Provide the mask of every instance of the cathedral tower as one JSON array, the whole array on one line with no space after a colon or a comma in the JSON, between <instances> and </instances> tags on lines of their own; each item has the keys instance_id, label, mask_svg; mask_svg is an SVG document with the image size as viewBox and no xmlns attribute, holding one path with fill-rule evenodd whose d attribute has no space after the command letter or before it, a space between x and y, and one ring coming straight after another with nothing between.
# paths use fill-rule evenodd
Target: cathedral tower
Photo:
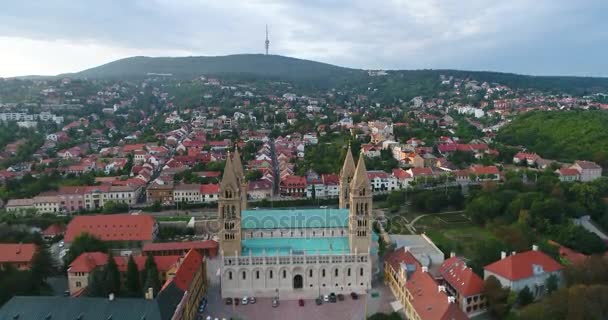
<instances>
[{"instance_id":1,"label":"cathedral tower","mask_svg":"<svg viewBox=\"0 0 608 320\"><path fill-rule=\"evenodd\" d=\"M349 187L355 173L355 165L351 150L350 143L349 143L346 156L344 162L343 166L340 172L339 189L339 209L347 208L349 201Z\"/></svg>"},{"instance_id":2,"label":"cathedral tower","mask_svg":"<svg viewBox=\"0 0 608 320\"><path fill-rule=\"evenodd\" d=\"M234 170L241 192L240 191L241 205L241 210L245 210L247 207L247 198L248 184L246 181L240 154L237 146L235 146L235 151L232 158Z\"/></svg>"},{"instance_id":3,"label":"cathedral tower","mask_svg":"<svg viewBox=\"0 0 608 320\"><path fill-rule=\"evenodd\" d=\"M226 159L226 163L222 180L220 184L218 207L218 220L220 224L220 248L225 256L241 255L241 206L242 202L241 197L241 186L229 151ZM235 158L237 158L238 154L235 154Z\"/></svg>"},{"instance_id":4,"label":"cathedral tower","mask_svg":"<svg viewBox=\"0 0 608 320\"><path fill-rule=\"evenodd\" d=\"M372 202L372 194L370 182L368 178L363 153L361 153L359 157L354 176L350 184L349 197L349 242L351 253L357 252L359 253L368 252L371 246Z\"/></svg>"}]
</instances>

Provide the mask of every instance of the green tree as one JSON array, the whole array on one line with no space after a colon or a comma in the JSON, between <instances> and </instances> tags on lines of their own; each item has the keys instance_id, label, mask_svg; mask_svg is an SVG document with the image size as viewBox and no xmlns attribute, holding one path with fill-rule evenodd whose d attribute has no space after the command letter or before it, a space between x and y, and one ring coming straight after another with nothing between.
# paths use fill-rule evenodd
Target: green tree
<instances>
[{"instance_id":1,"label":"green tree","mask_svg":"<svg viewBox=\"0 0 608 320\"><path fill-rule=\"evenodd\" d=\"M519 291L517 301L518 299L518 303L522 306L526 306L534 301L534 297L529 287L525 286L522 290Z\"/></svg>"},{"instance_id":2,"label":"green tree","mask_svg":"<svg viewBox=\"0 0 608 320\"><path fill-rule=\"evenodd\" d=\"M82 233L75 238L71 245L67 255L66 256L66 265L68 265L80 255L85 252L107 252L107 247L105 243L98 238L88 233Z\"/></svg>"},{"instance_id":3,"label":"green tree","mask_svg":"<svg viewBox=\"0 0 608 320\"><path fill-rule=\"evenodd\" d=\"M120 291L121 280L119 271L114 257L110 254L108 257L108 262L104 269L104 280L105 290L106 294L114 293L119 295Z\"/></svg>"},{"instance_id":4,"label":"green tree","mask_svg":"<svg viewBox=\"0 0 608 320\"><path fill-rule=\"evenodd\" d=\"M139 296L141 293L140 278L140 274L137 268L137 266L132 256L130 256L128 262L126 278L126 288L130 296Z\"/></svg>"},{"instance_id":5,"label":"green tree","mask_svg":"<svg viewBox=\"0 0 608 320\"><path fill-rule=\"evenodd\" d=\"M559 285L559 281L558 277L554 274L551 274L547 279L545 283L546 289L547 287L547 293L550 294L557 290Z\"/></svg>"},{"instance_id":6,"label":"green tree","mask_svg":"<svg viewBox=\"0 0 608 320\"><path fill-rule=\"evenodd\" d=\"M145 265L145 275L146 275L143 289L145 293L151 287L155 296L160 288L160 281L157 266L154 259L152 255L148 255Z\"/></svg>"},{"instance_id":7,"label":"green tree","mask_svg":"<svg viewBox=\"0 0 608 320\"><path fill-rule=\"evenodd\" d=\"M504 318L510 311L512 304L510 297L509 296L511 291L507 288L503 288L501 284L496 277L490 275L484 282L484 286L488 304L488 309L492 315L500 319L504 319Z\"/></svg>"},{"instance_id":8,"label":"green tree","mask_svg":"<svg viewBox=\"0 0 608 320\"><path fill-rule=\"evenodd\" d=\"M54 263L46 245L39 245L34 256L33 256L31 269L32 277L39 283L44 282L52 273L54 269Z\"/></svg>"}]
</instances>

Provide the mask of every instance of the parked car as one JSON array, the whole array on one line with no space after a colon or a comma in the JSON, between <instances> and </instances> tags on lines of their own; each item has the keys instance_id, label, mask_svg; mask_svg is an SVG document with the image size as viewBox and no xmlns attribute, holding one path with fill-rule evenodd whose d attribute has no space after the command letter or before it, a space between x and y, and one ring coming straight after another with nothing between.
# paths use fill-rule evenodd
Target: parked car
<instances>
[{"instance_id":1,"label":"parked car","mask_svg":"<svg viewBox=\"0 0 608 320\"><path fill-rule=\"evenodd\" d=\"M236 306L240 305L239 304L240 299L238 298L234 298L234 305Z\"/></svg>"},{"instance_id":2,"label":"parked car","mask_svg":"<svg viewBox=\"0 0 608 320\"><path fill-rule=\"evenodd\" d=\"M332 303L336 303L337 302L337 298L335 293L330 293L329 297L329 301Z\"/></svg>"},{"instance_id":3,"label":"parked car","mask_svg":"<svg viewBox=\"0 0 608 320\"><path fill-rule=\"evenodd\" d=\"M299 299L298 302L299 306L303 307L305 304L303 299Z\"/></svg>"},{"instance_id":4,"label":"parked car","mask_svg":"<svg viewBox=\"0 0 608 320\"><path fill-rule=\"evenodd\" d=\"M338 294L337 297L339 301L344 301L345 299L344 295L342 294Z\"/></svg>"},{"instance_id":5,"label":"parked car","mask_svg":"<svg viewBox=\"0 0 608 320\"><path fill-rule=\"evenodd\" d=\"M233 303L233 299L231 298L226 298L225 300L225 304L228 305L232 305Z\"/></svg>"},{"instance_id":6,"label":"parked car","mask_svg":"<svg viewBox=\"0 0 608 320\"><path fill-rule=\"evenodd\" d=\"M279 300L276 298L275 297L272 301L272 307L275 308L279 306Z\"/></svg>"},{"instance_id":7,"label":"parked car","mask_svg":"<svg viewBox=\"0 0 608 320\"><path fill-rule=\"evenodd\" d=\"M251 304L255 304L256 302L256 298L254 297L249 297L249 299L248 303Z\"/></svg>"},{"instance_id":8,"label":"parked car","mask_svg":"<svg viewBox=\"0 0 608 320\"><path fill-rule=\"evenodd\" d=\"M323 303L323 299L320 297L316 298L315 301L316 305L322 305Z\"/></svg>"},{"instance_id":9,"label":"parked car","mask_svg":"<svg viewBox=\"0 0 608 320\"><path fill-rule=\"evenodd\" d=\"M242 305L247 305L249 301L249 298L245 296L245 297L242 298Z\"/></svg>"},{"instance_id":10,"label":"parked car","mask_svg":"<svg viewBox=\"0 0 608 320\"><path fill-rule=\"evenodd\" d=\"M357 300L358 298L358 294L354 292L351 293L351 297L353 300Z\"/></svg>"},{"instance_id":11,"label":"parked car","mask_svg":"<svg viewBox=\"0 0 608 320\"><path fill-rule=\"evenodd\" d=\"M328 295L324 295L323 297L323 301L325 302L329 302L329 296Z\"/></svg>"}]
</instances>

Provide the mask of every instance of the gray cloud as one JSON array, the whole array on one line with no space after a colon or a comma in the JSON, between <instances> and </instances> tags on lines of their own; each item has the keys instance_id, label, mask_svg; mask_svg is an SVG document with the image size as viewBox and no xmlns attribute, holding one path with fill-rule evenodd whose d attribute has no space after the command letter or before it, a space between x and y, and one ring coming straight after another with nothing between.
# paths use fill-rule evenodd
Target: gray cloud
<instances>
[{"instance_id":1,"label":"gray cloud","mask_svg":"<svg viewBox=\"0 0 608 320\"><path fill-rule=\"evenodd\" d=\"M162 0L89 0L85 1L48 0L44 1L22 1L5 4L0 12L0 36L50 41L60 40L75 43L92 43L109 47L147 49L156 52L188 52L194 55L214 55L263 52L264 24L270 24L272 53L313 59L345 66L365 68L453 68L503 71L536 74L608 75L608 65L603 61L608 54L608 20L604 18L608 5L606 1L536 0L487 1L483 0L462 1L452 0L387 0L381 1L347 0L284 0L237 1L189 0L180 1Z\"/></svg>"}]
</instances>

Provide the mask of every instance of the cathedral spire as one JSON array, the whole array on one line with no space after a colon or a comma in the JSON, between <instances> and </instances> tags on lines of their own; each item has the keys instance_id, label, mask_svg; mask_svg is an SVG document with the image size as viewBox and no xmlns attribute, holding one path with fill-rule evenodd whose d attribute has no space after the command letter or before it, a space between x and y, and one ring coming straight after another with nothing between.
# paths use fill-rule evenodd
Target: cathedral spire
<instances>
[{"instance_id":1,"label":"cathedral spire","mask_svg":"<svg viewBox=\"0 0 608 320\"><path fill-rule=\"evenodd\" d=\"M351 183L351 189L356 189L365 188L369 187L370 183L367 173L364 156L363 152L361 152L358 161L357 165L353 179Z\"/></svg>"},{"instance_id":2,"label":"cathedral spire","mask_svg":"<svg viewBox=\"0 0 608 320\"><path fill-rule=\"evenodd\" d=\"M352 154L350 141L347 150L347 152L341 172L340 171L341 176L345 176L352 177L355 171L355 166L354 159Z\"/></svg>"},{"instance_id":3,"label":"cathedral spire","mask_svg":"<svg viewBox=\"0 0 608 320\"><path fill-rule=\"evenodd\" d=\"M232 161L233 163L234 171L238 180L238 181L242 182L245 180L243 167L240 154L237 145L235 144L234 154L233 157Z\"/></svg>"},{"instance_id":4,"label":"cathedral spire","mask_svg":"<svg viewBox=\"0 0 608 320\"><path fill-rule=\"evenodd\" d=\"M227 187L232 187L234 193L236 192L239 186L234 167L230 152L229 150L226 158L226 162L222 179L220 186L221 190L223 190Z\"/></svg>"}]
</instances>

